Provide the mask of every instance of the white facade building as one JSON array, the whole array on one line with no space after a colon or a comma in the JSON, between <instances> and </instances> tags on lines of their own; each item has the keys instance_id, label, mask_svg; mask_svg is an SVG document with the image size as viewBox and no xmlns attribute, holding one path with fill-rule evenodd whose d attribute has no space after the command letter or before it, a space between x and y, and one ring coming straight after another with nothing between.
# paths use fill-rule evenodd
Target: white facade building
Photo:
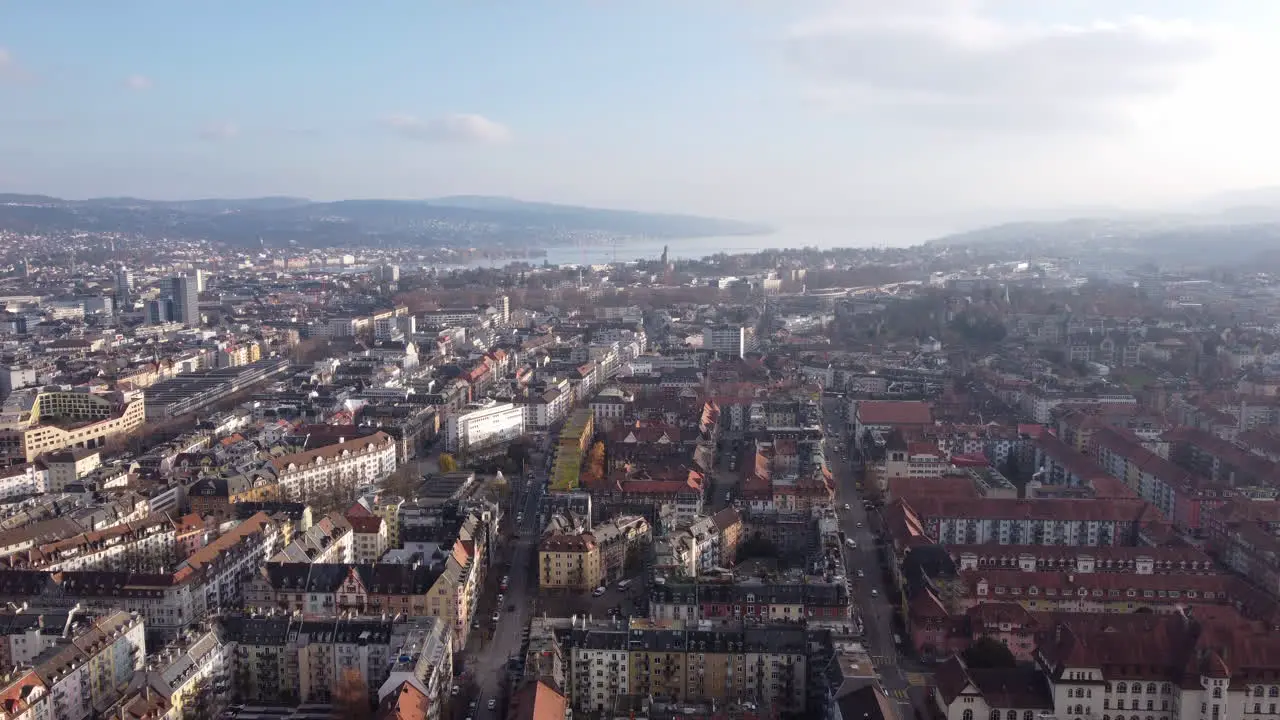
<instances>
[{"instance_id":1,"label":"white facade building","mask_svg":"<svg viewBox=\"0 0 1280 720\"><path fill-rule=\"evenodd\" d=\"M744 356L746 349L746 330L744 326L738 325L720 325L708 327L703 330L703 349L740 357Z\"/></svg>"},{"instance_id":2,"label":"white facade building","mask_svg":"<svg viewBox=\"0 0 1280 720\"><path fill-rule=\"evenodd\" d=\"M384 432L377 432L372 434L302 452L282 456L273 460L283 498L289 501L298 502L338 490L354 490L362 485L375 484L396 470L396 442Z\"/></svg>"},{"instance_id":3,"label":"white facade building","mask_svg":"<svg viewBox=\"0 0 1280 720\"><path fill-rule=\"evenodd\" d=\"M515 440L525 432L525 410L523 406L510 403L490 402L468 405L447 418L445 432L446 449L450 452L463 452L467 450Z\"/></svg>"}]
</instances>

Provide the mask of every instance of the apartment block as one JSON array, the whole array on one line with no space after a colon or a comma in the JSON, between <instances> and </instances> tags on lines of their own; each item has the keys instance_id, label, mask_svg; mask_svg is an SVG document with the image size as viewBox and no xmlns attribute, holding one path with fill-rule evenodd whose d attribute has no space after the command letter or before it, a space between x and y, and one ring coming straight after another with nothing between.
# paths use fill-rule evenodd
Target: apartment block
<instances>
[{"instance_id":1,"label":"apartment block","mask_svg":"<svg viewBox=\"0 0 1280 720\"><path fill-rule=\"evenodd\" d=\"M567 694L576 712L610 711L621 696L653 696L676 702L711 700L726 703L745 699L784 712L801 712L806 706L808 645L805 630L785 627L692 629L679 622L634 621L626 628L578 626L556 633L569 659Z\"/></svg>"}]
</instances>

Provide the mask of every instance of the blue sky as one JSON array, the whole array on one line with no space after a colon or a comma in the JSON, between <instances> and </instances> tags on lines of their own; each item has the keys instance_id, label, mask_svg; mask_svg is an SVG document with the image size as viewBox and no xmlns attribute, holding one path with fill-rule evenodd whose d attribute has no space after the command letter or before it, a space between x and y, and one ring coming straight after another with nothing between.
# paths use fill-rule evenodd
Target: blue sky
<instances>
[{"instance_id":1,"label":"blue sky","mask_svg":"<svg viewBox=\"0 0 1280 720\"><path fill-rule=\"evenodd\" d=\"M703 0L462 2L430 0L345 3L328 0L95 3L45 0L7 5L0 28L0 189L75 197L127 194L158 198L284 194L314 197L414 197L474 193L787 221L948 215L991 210L1101 203L1146 204L1272 182L1280 151L1269 130L1280 111L1249 87L1271 58L1252 30L1278 18L1271 4L1075 0L1044 4L972 0Z\"/></svg>"}]
</instances>

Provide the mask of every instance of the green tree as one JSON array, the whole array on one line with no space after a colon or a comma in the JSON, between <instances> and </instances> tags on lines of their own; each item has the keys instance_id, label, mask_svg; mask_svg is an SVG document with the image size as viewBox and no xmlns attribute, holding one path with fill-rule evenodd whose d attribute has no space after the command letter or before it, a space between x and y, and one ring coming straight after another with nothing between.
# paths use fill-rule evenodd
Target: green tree
<instances>
[{"instance_id":1,"label":"green tree","mask_svg":"<svg viewBox=\"0 0 1280 720\"><path fill-rule=\"evenodd\" d=\"M985 636L978 639L962 653L962 658L970 668L1011 668L1017 665L1016 658L1005 644L989 636Z\"/></svg>"}]
</instances>

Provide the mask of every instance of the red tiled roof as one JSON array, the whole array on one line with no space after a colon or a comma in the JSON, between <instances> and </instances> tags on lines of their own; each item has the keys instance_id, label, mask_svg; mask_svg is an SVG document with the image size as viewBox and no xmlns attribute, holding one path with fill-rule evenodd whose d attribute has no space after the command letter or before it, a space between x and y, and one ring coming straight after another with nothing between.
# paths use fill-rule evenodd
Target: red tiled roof
<instances>
[{"instance_id":1,"label":"red tiled roof","mask_svg":"<svg viewBox=\"0 0 1280 720\"><path fill-rule=\"evenodd\" d=\"M513 709L509 716L514 720L564 720L569 705L566 698L553 687L541 681L537 681L522 688L515 693L512 703Z\"/></svg>"},{"instance_id":2,"label":"red tiled roof","mask_svg":"<svg viewBox=\"0 0 1280 720\"><path fill-rule=\"evenodd\" d=\"M985 568L961 571L959 575L967 596L990 598L1002 601L1026 598L1045 600L1079 597L1100 601L1112 602L1129 600L1136 604L1163 602L1172 603L1201 602L1226 603L1231 585L1229 576L1219 575L1152 574L1142 575L1130 573L1074 573L1051 571L1030 571ZM977 591L979 583L985 580L988 585L988 595L978 596ZM1029 588L1037 588L1038 595L1028 595ZM1096 589L1104 593L1100 598L1092 595ZM1196 598L1188 598L1188 592L1197 592ZM1131 590L1137 593L1132 599L1126 594ZM1020 595L1012 594L1014 588L1022 590ZM1004 593L996 593L998 587L1006 588ZM1213 593L1213 597L1205 599L1205 593ZM1151 590L1153 595L1148 597L1143 594ZM1177 592L1176 596L1169 596L1170 591ZM1112 596L1112 590L1120 594ZM1051 589L1055 595L1047 594Z\"/></svg>"},{"instance_id":3,"label":"red tiled roof","mask_svg":"<svg viewBox=\"0 0 1280 720\"><path fill-rule=\"evenodd\" d=\"M1036 444L1045 455L1064 467L1071 473L1087 482L1099 477L1106 477L1105 472L1088 456L1067 445L1056 436L1049 433L1043 433L1035 440Z\"/></svg>"},{"instance_id":4,"label":"red tiled roof","mask_svg":"<svg viewBox=\"0 0 1280 720\"><path fill-rule=\"evenodd\" d=\"M927 425L933 423L932 410L928 404L920 401L859 401L856 412L857 419L864 425Z\"/></svg>"},{"instance_id":5,"label":"red tiled roof","mask_svg":"<svg viewBox=\"0 0 1280 720\"><path fill-rule=\"evenodd\" d=\"M375 534L379 533L383 522L383 518L376 516L354 516L348 515L346 518L354 533L369 534Z\"/></svg>"},{"instance_id":6,"label":"red tiled roof","mask_svg":"<svg viewBox=\"0 0 1280 720\"><path fill-rule=\"evenodd\" d=\"M377 720L418 720L429 715L430 699L410 681L406 680L393 692L384 697L379 706L376 716Z\"/></svg>"},{"instance_id":7,"label":"red tiled roof","mask_svg":"<svg viewBox=\"0 0 1280 720\"><path fill-rule=\"evenodd\" d=\"M1069 521L1164 522L1158 511L1143 501L1076 499L1009 499L991 498L959 499L920 496L910 499L911 508L920 518L1031 519Z\"/></svg>"},{"instance_id":8,"label":"red tiled roof","mask_svg":"<svg viewBox=\"0 0 1280 720\"><path fill-rule=\"evenodd\" d=\"M930 497L952 499L977 499L979 495L975 484L969 476L950 476L930 477L897 477L888 479L888 497L912 499L922 497Z\"/></svg>"}]
</instances>

